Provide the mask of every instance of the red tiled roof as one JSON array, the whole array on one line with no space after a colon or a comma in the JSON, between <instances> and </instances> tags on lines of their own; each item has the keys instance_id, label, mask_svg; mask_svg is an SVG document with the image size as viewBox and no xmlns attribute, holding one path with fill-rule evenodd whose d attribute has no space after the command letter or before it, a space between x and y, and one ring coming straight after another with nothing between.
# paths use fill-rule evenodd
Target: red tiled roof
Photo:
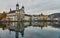
<instances>
[{"instance_id":1,"label":"red tiled roof","mask_svg":"<svg viewBox=\"0 0 60 38\"><path fill-rule=\"evenodd\" d=\"M15 10L11 10L13 11L9 11L9 13L15 13L17 11Z\"/></svg>"},{"instance_id":2,"label":"red tiled roof","mask_svg":"<svg viewBox=\"0 0 60 38\"><path fill-rule=\"evenodd\" d=\"M9 13L15 13L16 11L16 10L13 10L9 11ZM19 12L21 9L18 10Z\"/></svg>"}]
</instances>

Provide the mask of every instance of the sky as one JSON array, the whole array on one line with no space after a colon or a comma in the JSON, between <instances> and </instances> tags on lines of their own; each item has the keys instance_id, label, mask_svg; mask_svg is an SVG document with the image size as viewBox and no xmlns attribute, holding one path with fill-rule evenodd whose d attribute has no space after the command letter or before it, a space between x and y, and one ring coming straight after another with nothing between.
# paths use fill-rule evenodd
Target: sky
<instances>
[{"instance_id":1,"label":"sky","mask_svg":"<svg viewBox=\"0 0 60 38\"><path fill-rule=\"evenodd\" d=\"M60 0L0 0L0 13L2 13L4 11L9 12L10 8L13 10L17 9L16 8L17 1L19 4L20 9L23 5L25 8L25 12L28 14L41 14L42 13L46 15L52 14L58 12L56 13L60 13Z\"/></svg>"}]
</instances>

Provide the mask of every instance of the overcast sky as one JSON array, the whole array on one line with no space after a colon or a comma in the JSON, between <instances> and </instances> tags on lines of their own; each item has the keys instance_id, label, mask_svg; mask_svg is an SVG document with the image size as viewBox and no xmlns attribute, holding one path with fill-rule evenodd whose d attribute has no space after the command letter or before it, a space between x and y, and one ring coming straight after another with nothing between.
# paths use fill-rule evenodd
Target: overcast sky
<instances>
[{"instance_id":1,"label":"overcast sky","mask_svg":"<svg viewBox=\"0 0 60 38\"><path fill-rule=\"evenodd\" d=\"M22 5L23 6L25 7L25 12L29 14L38 14L42 13L47 15L48 14L57 13L55 12L60 12L60 0L0 0L0 12L4 11L8 12L6 11L9 11L10 7L12 10L16 9L16 3L18 2L20 6L19 5L20 9Z\"/></svg>"}]
</instances>

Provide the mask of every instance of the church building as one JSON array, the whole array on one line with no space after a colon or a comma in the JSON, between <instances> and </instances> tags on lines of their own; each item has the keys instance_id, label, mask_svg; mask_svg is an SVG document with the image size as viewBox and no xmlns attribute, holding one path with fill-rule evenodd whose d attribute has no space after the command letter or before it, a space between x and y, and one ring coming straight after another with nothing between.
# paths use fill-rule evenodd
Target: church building
<instances>
[{"instance_id":1,"label":"church building","mask_svg":"<svg viewBox=\"0 0 60 38\"><path fill-rule=\"evenodd\" d=\"M25 14L24 10L24 6L21 7L21 9L19 9L19 4L17 2L16 7L16 9L15 10L11 10L11 7L10 10L7 14L7 19L11 18L9 19L12 21L19 21L24 20L23 17L24 19L24 14Z\"/></svg>"}]
</instances>

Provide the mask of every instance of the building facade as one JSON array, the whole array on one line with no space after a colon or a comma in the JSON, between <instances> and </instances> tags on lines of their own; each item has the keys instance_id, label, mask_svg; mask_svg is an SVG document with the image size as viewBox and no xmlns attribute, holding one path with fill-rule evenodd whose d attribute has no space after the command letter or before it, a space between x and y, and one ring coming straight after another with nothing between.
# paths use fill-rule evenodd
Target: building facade
<instances>
[{"instance_id":1,"label":"building facade","mask_svg":"<svg viewBox=\"0 0 60 38\"><path fill-rule=\"evenodd\" d=\"M19 4L16 4L16 10L11 10L11 8L8 14L7 12L7 18L10 18L12 22L13 21L19 21L23 20L24 16L24 12L25 14L24 10L24 6L23 5L21 9L19 9Z\"/></svg>"},{"instance_id":2,"label":"building facade","mask_svg":"<svg viewBox=\"0 0 60 38\"><path fill-rule=\"evenodd\" d=\"M47 20L48 19L48 15L38 14L40 15L32 15L32 19L33 21L38 20L36 21L41 20Z\"/></svg>"},{"instance_id":3,"label":"building facade","mask_svg":"<svg viewBox=\"0 0 60 38\"><path fill-rule=\"evenodd\" d=\"M25 14L24 7L23 5L20 10L19 8L19 4L17 2L16 7L15 11L14 9L13 11L10 7L10 11L7 13L7 17L6 18L11 20L9 21L25 21L23 20L29 21L31 16L32 15ZM13 24L14 26L14 23Z\"/></svg>"}]
</instances>

